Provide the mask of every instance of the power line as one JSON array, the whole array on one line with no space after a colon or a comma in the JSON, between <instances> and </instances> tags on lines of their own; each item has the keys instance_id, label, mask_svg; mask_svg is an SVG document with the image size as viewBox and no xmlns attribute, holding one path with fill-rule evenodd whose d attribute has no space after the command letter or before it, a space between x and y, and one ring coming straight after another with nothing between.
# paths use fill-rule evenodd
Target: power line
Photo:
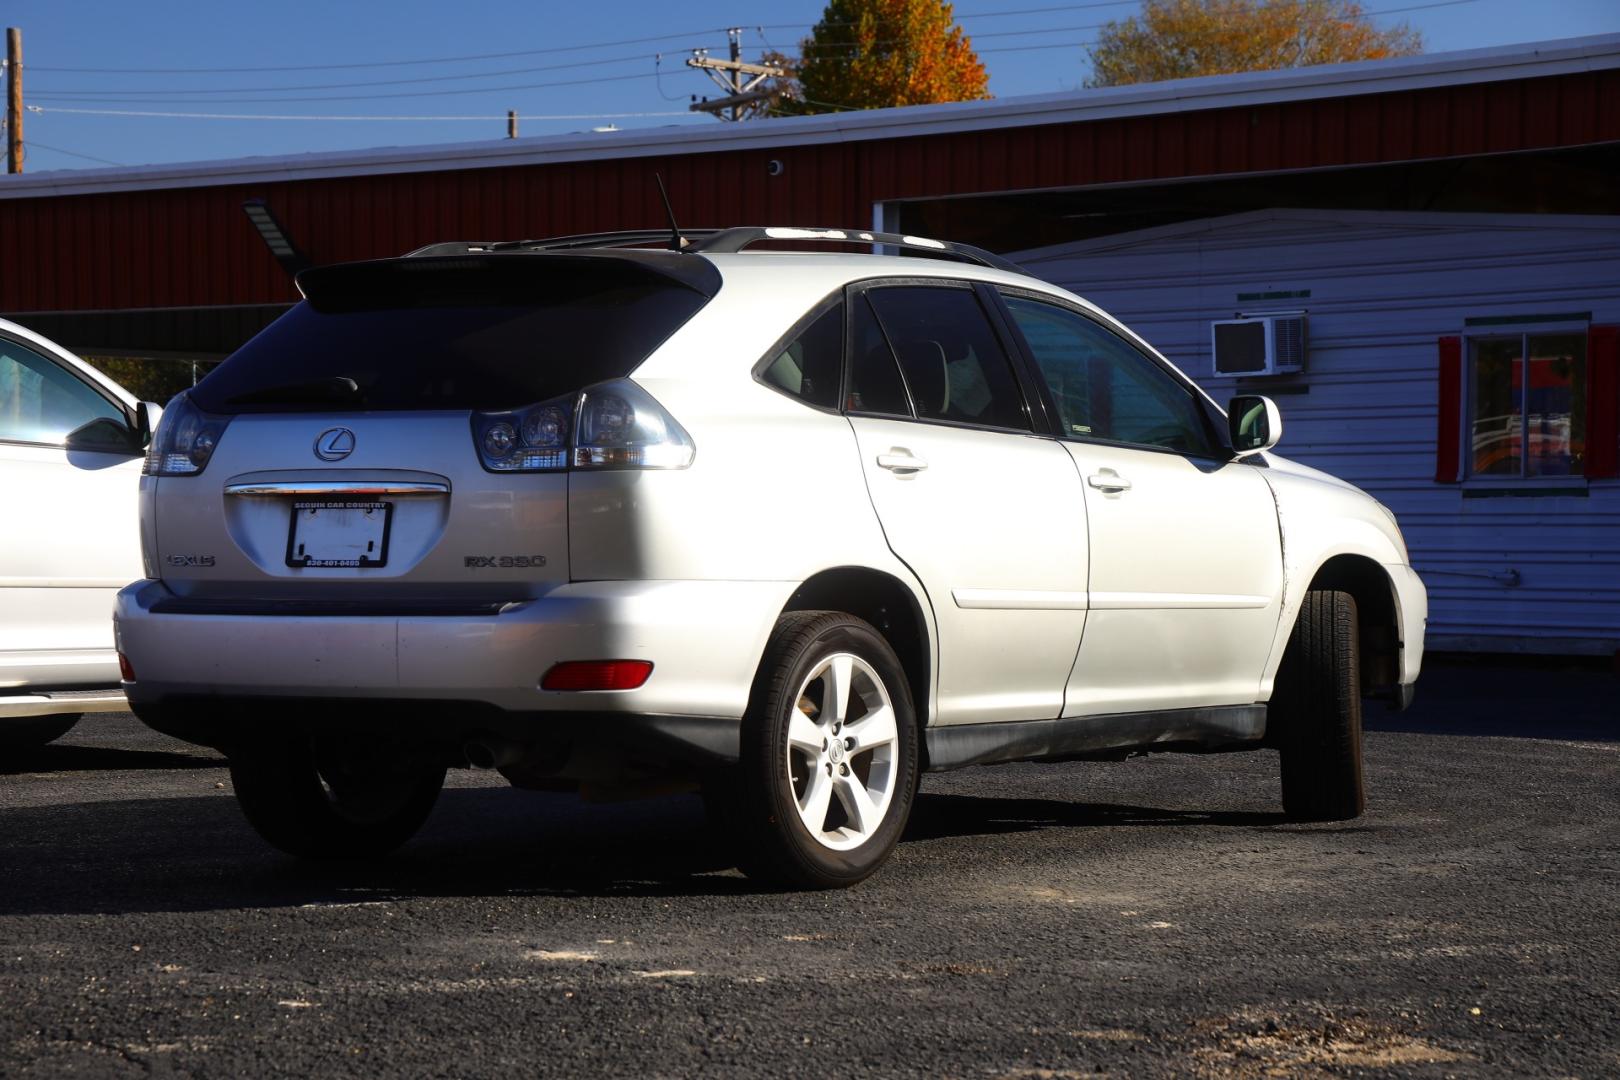
<instances>
[{"instance_id":1,"label":"power line","mask_svg":"<svg viewBox=\"0 0 1620 1080\"><path fill-rule=\"evenodd\" d=\"M144 89L134 90L77 90L46 87L38 90L40 94L55 97L80 96L145 96L169 94L268 93L276 92L423 84L485 78L643 61L649 58L646 53L586 61L462 74L401 79L319 84L290 84L278 86Z\"/></svg>"},{"instance_id":2,"label":"power line","mask_svg":"<svg viewBox=\"0 0 1620 1080\"><path fill-rule=\"evenodd\" d=\"M40 142L36 138L29 137L28 144L30 149L40 149L68 156L111 166L122 166L123 163L74 151L48 145Z\"/></svg>"},{"instance_id":3,"label":"power line","mask_svg":"<svg viewBox=\"0 0 1620 1080\"><path fill-rule=\"evenodd\" d=\"M120 117L292 121L301 120L326 121L478 121L507 120L507 115L382 115L234 114L133 110L102 110L29 104L27 110L36 114L67 114ZM524 121L603 120L628 118L685 117L691 115L686 111L673 112L616 112L592 114L578 114L522 115ZM31 139L31 145L44 146Z\"/></svg>"},{"instance_id":4,"label":"power line","mask_svg":"<svg viewBox=\"0 0 1620 1080\"><path fill-rule=\"evenodd\" d=\"M557 87L565 87L639 79L651 79L657 77L653 71L605 76L592 78L509 85L485 88L471 88L375 94L332 95L264 98L210 98L219 104L265 104L389 99L455 96L471 94L488 94ZM196 104L194 99L140 99L140 104ZM131 103L122 98L94 97L69 98L68 101L93 102ZM31 98L43 101L61 100L56 96L45 94L30 94Z\"/></svg>"},{"instance_id":5,"label":"power line","mask_svg":"<svg viewBox=\"0 0 1620 1080\"><path fill-rule=\"evenodd\" d=\"M1104 0L1102 2L1062 5L1005 11L962 13L955 14L955 19L985 19L1006 17L1029 14L1038 14L1128 6L1135 6L1140 0ZM798 29L811 28L823 24L819 23L799 24L764 24L760 29ZM825 25L854 25L854 20L838 20Z\"/></svg>"},{"instance_id":6,"label":"power line","mask_svg":"<svg viewBox=\"0 0 1620 1080\"><path fill-rule=\"evenodd\" d=\"M98 102L124 98L149 99L154 103L173 103L159 99L169 94L206 95L213 99L219 94L265 94L295 91L438 83L641 61L650 58L645 54L632 55L562 64L443 76L420 77L404 79L318 84L290 84L282 86L95 90L85 89L36 88L29 94L34 99L59 101L78 100ZM980 39L1099 29L1103 24L997 32L979 35ZM815 43L817 49L877 47L904 43L900 41L866 43L850 42ZM386 95L358 95L353 98L335 95L321 98L261 98L262 102L321 100L357 100ZM234 103L251 103L251 99L238 99ZM663 54L653 54L655 64ZM490 90L506 90L514 87L498 87Z\"/></svg>"},{"instance_id":7,"label":"power line","mask_svg":"<svg viewBox=\"0 0 1620 1080\"><path fill-rule=\"evenodd\" d=\"M453 63L580 51L636 44L650 44L679 39L688 39L725 32L723 28L710 28L665 35L539 49L445 57L343 64L279 65L258 67L236 66L224 68L89 68L29 65L32 71L114 74L224 74L270 72L340 70Z\"/></svg>"},{"instance_id":8,"label":"power line","mask_svg":"<svg viewBox=\"0 0 1620 1080\"><path fill-rule=\"evenodd\" d=\"M226 74L272 72L346 70L453 63L561 53L638 44L651 44L680 39L688 39L725 32L726 27L714 27L663 35L526 50L417 59L364 62L343 64L329 63L303 65L237 66L217 68L194 67L140 68L116 68L30 65L32 71L41 72L108 74ZM997 18L1017 15L1135 5L1139 0L1093 0L1093 2L1006 11L958 13L957 19ZM806 28L816 24L767 24L764 28Z\"/></svg>"}]
</instances>

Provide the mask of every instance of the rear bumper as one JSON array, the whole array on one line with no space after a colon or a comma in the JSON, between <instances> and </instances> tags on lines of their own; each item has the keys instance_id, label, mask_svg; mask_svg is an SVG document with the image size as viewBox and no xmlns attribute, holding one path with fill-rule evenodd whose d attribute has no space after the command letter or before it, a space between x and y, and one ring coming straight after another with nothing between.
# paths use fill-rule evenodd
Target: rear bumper
<instances>
[{"instance_id":1,"label":"rear bumper","mask_svg":"<svg viewBox=\"0 0 1620 1080\"><path fill-rule=\"evenodd\" d=\"M0 696L0 721L15 718L127 711L129 706L123 691L114 690L63 690Z\"/></svg>"},{"instance_id":2,"label":"rear bumper","mask_svg":"<svg viewBox=\"0 0 1620 1080\"><path fill-rule=\"evenodd\" d=\"M441 747L450 761L460 760L467 742L495 738L515 747L532 772L557 778L611 780L633 775L696 773L737 763L740 755L740 723L736 717L671 716L624 713L511 712L477 702L437 700L171 695L158 700L131 704L135 714L150 727L174 738L231 752L259 741L318 736L373 739L383 744L409 743Z\"/></svg>"},{"instance_id":3,"label":"rear bumper","mask_svg":"<svg viewBox=\"0 0 1620 1080\"><path fill-rule=\"evenodd\" d=\"M123 684L132 706L144 719L159 712L158 706L200 701L317 701L440 704L443 715L457 711L456 704L540 722L549 714L703 718L735 724L742 715L768 634L794 586L786 582L593 582L564 585L539 598L506 605L499 613L447 614L173 613L174 595L161 582L143 580L120 592L114 609L118 648L130 661L137 680ZM543 673L558 661L636 658L654 663L648 683L632 692L549 692L538 688Z\"/></svg>"}]
</instances>

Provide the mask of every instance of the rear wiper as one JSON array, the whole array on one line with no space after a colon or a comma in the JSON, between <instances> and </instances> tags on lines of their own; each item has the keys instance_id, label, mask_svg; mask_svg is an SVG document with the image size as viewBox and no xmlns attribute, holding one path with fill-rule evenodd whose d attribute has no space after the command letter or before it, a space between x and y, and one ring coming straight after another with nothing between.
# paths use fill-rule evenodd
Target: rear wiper
<instances>
[{"instance_id":1,"label":"rear wiper","mask_svg":"<svg viewBox=\"0 0 1620 1080\"><path fill-rule=\"evenodd\" d=\"M235 396L227 399L227 404L296 403L338 403L351 402L361 396L359 385L354 379L346 377L329 377L268 387Z\"/></svg>"}]
</instances>

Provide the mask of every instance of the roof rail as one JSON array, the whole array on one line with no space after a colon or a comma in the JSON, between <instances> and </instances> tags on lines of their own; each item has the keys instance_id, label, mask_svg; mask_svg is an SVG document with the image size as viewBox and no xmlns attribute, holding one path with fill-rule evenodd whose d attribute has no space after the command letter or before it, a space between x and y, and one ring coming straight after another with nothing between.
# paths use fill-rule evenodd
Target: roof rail
<instances>
[{"instance_id":1,"label":"roof rail","mask_svg":"<svg viewBox=\"0 0 1620 1080\"><path fill-rule=\"evenodd\" d=\"M652 244L667 244L671 236L670 229L628 230L568 235L549 238L508 241L456 241L431 244L407 253L406 257L459 255L506 251L531 250L539 251L596 248L629 247ZM718 233L716 229L682 230L682 238L705 237Z\"/></svg>"},{"instance_id":2,"label":"roof rail","mask_svg":"<svg viewBox=\"0 0 1620 1080\"><path fill-rule=\"evenodd\" d=\"M975 246L908 235L850 229L783 227L736 227L724 229L681 230L684 251L714 254L738 253L755 244L767 241L803 241L892 247L922 252L938 257L1020 274L1025 271L1009 261ZM671 234L668 229L645 229L569 235L542 239L510 241L459 241L431 244L408 253L406 257L449 256L508 251L553 251L590 248L630 247L667 243Z\"/></svg>"},{"instance_id":3,"label":"roof rail","mask_svg":"<svg viewBox=\"0 0 1620 1080\"><path fill-rule=\"evenodd\" d=\"M926 252L936 256L1019 274L1026 273L1013 263L985 250L970 245L935 240L916 236L851 229L783 227L735 227L717 231L691 244L686 250L711 254L740 252L753 244L769 240L780 240L879 245Z\"/></svg>"}]
</instances>

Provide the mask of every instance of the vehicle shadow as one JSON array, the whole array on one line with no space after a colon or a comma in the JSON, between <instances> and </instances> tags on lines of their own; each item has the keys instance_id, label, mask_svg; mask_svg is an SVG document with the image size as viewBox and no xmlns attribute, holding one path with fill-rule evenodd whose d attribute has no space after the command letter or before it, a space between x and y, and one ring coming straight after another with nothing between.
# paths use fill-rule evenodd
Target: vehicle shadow
<instances>
[{"instance_id":1,"label":"vehicle shadow","mask_svg":"<svg viewBox=\"0 0 1620 1080\"><path fill-rule=\"evenodd\" d=\"M249 828L227 794L0 809L0 915L162 912L321 906L443 897L559 896L628 897L728 896L762 891L738 872L730 843L707 823L699 799L689 796L604 806L583 804L572 796L536 794L495 788L448 789L423 833L394 856L374 862L305 864L270 850ZM1055 828L1099 828L1150 825L1267 827L1283 822L1281 814L1182 811L1037 799L1003 799L928 793L921 795L904 841L1003 834Z\"/></svg>"},{"instance_id":2,"label":"vehicle shadow","mask_svg":"<svg viewBox=\"0 0 1620 1080\"><path fill-rule=\"evenodd\" d=\"M164 770L220 768L225 764L223 757L194 753L154 750L134 750L110 746L96 746L65 744L50 744L23 750L9 750L0 757L0 776L9 775L120 770Z\"/></svg>"},{"instance_id":3,"label":"vehicle shadow","mask_svg":"<svg viewBox=\"0 0 1620 1080\"><path fill-rule=\"evenodd\" d=\"M1139 806L1076 802L1035 798L995 798L938 793L920 793L903 840L911 841L937 839L958 836L1010 834L1052 828L1096 828L1130 826L1205 826L1261 828L1289 824L1287 817L1280 812L1175 810Z\"/></svg>"}]
</instances>

